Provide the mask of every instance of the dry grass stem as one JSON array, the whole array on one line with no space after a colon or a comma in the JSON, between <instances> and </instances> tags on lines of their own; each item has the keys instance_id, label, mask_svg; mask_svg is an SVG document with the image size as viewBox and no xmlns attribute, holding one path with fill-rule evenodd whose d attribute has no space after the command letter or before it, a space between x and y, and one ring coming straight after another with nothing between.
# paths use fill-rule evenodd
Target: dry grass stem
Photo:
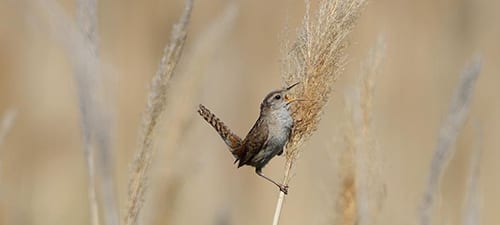
<instances>
[{"instance_id":1,"label":"dry grass stem","mask_svg":"<svg viewBox=\"0 0 500 225\"><path fill-rule=\"evenodd\" d=\"M167 106L170 110L165 113L165 132L167 135L165 138L166 145L161 148L167 150L162 152L161 159L166 160L165 164L170 172L167 174L162 174L158 180L159 184L155 185L158 193L153 193L154 198L152 204L153 224L163 224L171 218L173 210L177 204L175 196L179 194L186 179L196 168L192 160L198 152L194 151L178 151L185 142L191 127L193 120L193 106L199 99L203 79L210 69L210 65L226 37L233 26L238 10L235 4L231 4L214 20L208 26L193 43L193 47L184 53L189 62L180 65L177 69L179 76L174 77L176 85L171 87L167 92L168 99ZM180 94L184 97L179 98Z\"/></svg>"},{"instance_id":2,"label":"dry grass stem","mask_svg":"<svg viewBox=\"0 0 500 225\"><path fill-rule=\"evenodd\" d=\"M380 155L373 132L372 116L373 112L372 108L374 91L374 78L379 72L379 66L384 57L385 51L385 38L379 37L375 45L369 52L368 56L361 65L358 81L355 87L348 91L345 96L345 115L350 119L346 122L344 130L344 142L347 150L341 152L340 167L340 171L341 187L339 197L336 203L336 222L343 225L366 224L367 219L374 221L375 212L372 211L379 205L384 192L380 171L381 163Z\"/></svg>"},{"instance_id":3,"label":"dry grass stem","mask_svg":"<svg viewBox=\"0 0 500 225\"><path fill-rule=\"evenodd\" d=\"M1 149L5 139L10 131L13 125L16 118L17 114L16 110L10 109L3 113L0 125L0 151ZM0 152L1 154L1 150Z\"/></svg>"},{"instance_id":4,"label":"dry grass stem","mask_svg":"<svg viewBox=\"0 0 500 225\"><path fill-rule=\"evenodd\" d=\"M331 224L350 225L355 225L357 218L357 196L355 183L354 179L355 177L352 167L351 170L343 171L343 176L341 186L341 190L339 195L336 201L335 217L332 218L336 221Z\"/></svg>"},{"instance_id":5,"label":"dry grass stem","mask_svg":"<svg viewBox=\"0 0 500 225\"><path fill-rule=\"evenodd\" d=\"M463 126L467 117L475 83L479 75L481 68L481 60L477 57L463 72L459 80L459 83L455 92L452 97L449 110L442 124L441 125L436 146L434 150L434 155L432 160L426 187L420 208L420 225L430 225L435 196L437 195L439 183L441 177L447 164L454 154L455 150L453 146L457 138L459 132Z\"/></svg>"},{"instance_id":6,"label":"dry grass stem","mask_svg":"<svg viewBox=\"0 0 500 225\"><path fill-rule=\"evenodd\" d=\"M133 162L131 166L128 191L128 200L126 214L123 222L127 225L137 224L144 201L144 196L147 185L147 179L150 166L152 161L154 136L162 115L166 108L168 83L175 69L181 55L186 38L188 24L193 4L193 0L186 0L186 4L180 19L174 26L171 32L170 40L165 48L157 71L152 80L146 107L143 117L142 127L139 138L139 145Z\"/></svg>"},{"instance_id":7,"label":"dry grass stem","mask_svg":"<svg viewBox=\"0 0 500 225\"><path fill-rule=\"evenodd\" d=\"M17 114L16 110L12 109L8 109L8 110L4 112L3 116L0 119L0 155L0 159L4 159L3 144L13 125L16 118ZM5 207L5 198L4 187L0 187L0 207ZM0 180L5 184L2 174L4 166L3 161L4 160L0 160Z\"/></svg>"},{"instance_id":8,"label":"dry grass stem","mask_svg":"<svg viewBox=\"0 0 500 225\"><path fill-rule=\"evenodd\" d=\"M343 69L345 61L345 56L344 52L348 44L346 38L354 27L367 0L348 0L342 1L324 0L319 3L318 13L311 17L309 2L306 0L306 12L301 29L296 40L292 46L286 45L285 54L283 61L283 78L286 84L301 82L301 85L293 90L292 96L307 100L294 105L293 109L294 125L290 139L286 147L286 162L283 182L286 186L289 182L291 171L300 152L299 147L304 141L308 139L317 128L324 107L328 101L333 85L340 75ZM278 224L280 212L284 201L284 193L280 192L274 217L273 224Z\"/></svg>"},{"instance_id":9,"label":"dry grass stem","mask_svg":"<svg viewBox=\"0 0 500 225\"><path fill-rule=\"evenodd\" d=\"M80 125L82 133L82 140L84 155L86 163L88 180L88 193L90 220L91 224L95 225L99 225L99 209L98 205L94 156L92 149L91 137L92 135L92 107L94 99L92 93L89 89L95 87L92 83L96 77L97 70L96 66L97 62L93 55L95 49L85 48L85 45L90 46L85 38L71 21L57 3L53 1L43 1L39 3L44 6L49 14L49 22L52 26L52 32L56 39L62 42L72 60L74 67L74 75L79 102L80 120ZM83 15L79 11L79 20L83 20ZM87 64L85 59L90 59ZM66 34L69 38L65 39ZM87 72L89 75L87 78Z\"/></svg>"},{"instance_id":10,"label":"dry grass stem","mask_svg":"<svg viewBox=\"0 0 500 225\"><path fill-rule=\"evenodd\" d=\"M95 188L96 178L94 173L97 171L100 185L101 203L103 206L105 224L112 225L119 225L119 220L117 202L115 195L115 186L113 180L112 145L112 117L109 104L102 102L105 98L104 81L101 67L99 52L99 43L97 21L97 4L96 0L77 0L77 23L83 36L84 43L82 43L91 55L93 64L78 63L87 66L86 68L80 67L75 67L75 78L78 90L82 129L84 136L84 149L86 158L89 177L89 199L91 203L91 216L92 224L99 224L99 220ZM93 160L98 159L96 169ZM94 157L93 148L98 153Z\"/></svg>"},{"instance_id":11,"label":"dry grass stem","mask_svg":"<svg viewBox=\"0 0 500 225\"><path fill-rule=\"evenodd\" d=\"M353 164L347 167L355 171L348 171L344 178L348 183L354 182L354 185L346 185L342 187L341 196L346 195L343 193L356 193L350 195L354 198L345 199L342 203L349 209L351 209L351 205L355 205L356 208L353 216L352 210L339 210L340 216L346 223L341 224L352 224L365 225L370 221L374 222L376 213L374 210L380 205L381 198L383 195L384 185L380 183L382 179L380 170L381 164L380 154L376 145L376 140L373 133L373 125L372 121L373 109L372 110L374 91L374 77L378 74L380 64L384 57L385 53L385 41L383 37L379 37L374 48L371 49L367 58L362 64L357 86L353 91L352 96L346 97L346 107L347 115L351 117L344 139L348 148L345 154L351 156L350 161L341 163ZM355 203L351 203L347 201L355 201Z\"/></svg>"},{"instance_id":12,"label":"dry grass stem","mask_svg":"<svg viewBox=\"0 0 500 225\"><path fill-rule=\"evenodd\" d=\"M480 172L481 160L483 151L482 142L482 133L480 128L476 125L475 134L475 139L473 147L473 151L472 156L470 160L469 174L467 182L467 189L465 199L465 205L463 215L463 225L477 225L481 224L479 216L480 206L479 204L480 196L478 188L478 181L480 176Z\"/></svg>"},{"instance_id":13,"label":"dry grass stem","mask_svg":"<svg viewBox=\"0 0 500 225\"><path fill-rule=\"evenodd\" d=\"M211 23L200 35L198 39L194 41L193 48L184 54L189 55L189 62L178 70L180 75L175 82L177 84L168 90L168 100L167 107L172 105L172 110L168 110L166 119L168 137L167 138L168 144L174 144L168 146L167 149L175 149L173 145L178 144L181 137L186 137L185 133L193 120L192 108L199 98L202 82L214 54L221 45L221 41L227 33L233 24L235 17L237 13L237 9L235 5L229 5L222 14ZM179 98L180 93L182 93L183 98Z\"/></svg>"},{"instance_id":14,"label":"dry grass stem","mask_svg":"<svg viewBox=\"0 0 500 225\"><path fill-rule=\"evenodd\" d=\"M37 6L41 7L43 11L47 13L49 25L52 36L62 44L67 52L74 69L74 75L79 103L79 109L81 118L80 122L82 133L83 147L88 174L88 190L91 224L99 224L98 205L96 185L96 179L101 178L100 186L104 215L106 224L114 225L119 224L118 210L116 205L115 192L112 173L113 168L112 159L112 114L109 100L105 94L107 90L101 70L102 66L98 52L97 17L97 2L93 0L78 0L77 5L77 25L74 24L70 18L54 0L39 0ZM97 168L94 159L98 159ZM94 156L94 151L100 154Z\"/></svg>"}]
</instances>

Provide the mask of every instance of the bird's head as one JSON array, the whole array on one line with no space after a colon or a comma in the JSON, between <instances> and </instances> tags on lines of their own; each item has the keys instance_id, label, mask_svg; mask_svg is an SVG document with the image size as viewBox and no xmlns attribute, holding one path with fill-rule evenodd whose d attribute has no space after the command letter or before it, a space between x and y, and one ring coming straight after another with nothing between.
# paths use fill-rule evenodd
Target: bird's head
<instances>
[{"instance_id":1,"label":"bird's head","mask_svg":"<svg viewBox=\"0 0 500 225\"><path fill-rule=\"evenodd\" d=\"M265 98L263 101L261 105L261 110L271 110L288 109L288 106L292 103L297 101L301 101L302 99L291 98L288 93L292 88L299 84L300 83L296 83L284 89L283 89L270 92Z\"/></svg>"}]
</instances>

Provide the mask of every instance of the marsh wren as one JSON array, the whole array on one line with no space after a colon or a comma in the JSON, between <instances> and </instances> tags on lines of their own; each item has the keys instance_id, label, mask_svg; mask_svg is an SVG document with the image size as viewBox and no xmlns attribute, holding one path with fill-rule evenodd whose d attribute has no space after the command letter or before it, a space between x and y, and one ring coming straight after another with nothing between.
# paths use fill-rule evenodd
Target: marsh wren
<instances>
[{"instance_id":1,"label":"marsh wren","mask_svg":"<svg viewBox=\"0 0 500 225\"><path fill-rule=\"evenodd\" d=\"M261 177L278 186L283 193L287 194L288 190L288 186L280 184L269 178L262 173L262 169L274 156L282 154L284 146L289 140L293 124L293 119L289 107L290 104L301 99L293 99L288 96L287 92L298 84L298 82L286 88L270 92L264 99L260 106L260 113L259 117L247 135L244 140L235 134L217 117L212 112L202 105L199 105L198 113L217 131L224 141L232 154L236 159L234 163L238 163L238 168L246 165L255 167L255 172Z\"/></svg>"}]
</instances>

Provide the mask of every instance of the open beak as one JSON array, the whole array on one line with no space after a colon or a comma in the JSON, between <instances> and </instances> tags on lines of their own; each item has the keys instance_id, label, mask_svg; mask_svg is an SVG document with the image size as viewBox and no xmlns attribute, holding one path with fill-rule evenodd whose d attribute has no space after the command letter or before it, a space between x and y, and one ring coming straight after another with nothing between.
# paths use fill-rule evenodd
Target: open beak
<instances>
[{"instance_id":1,"label":"open beak","mask_svg":"<svg viewBox=\"0 0 500 225\"><path fill-rule=\"evenodd\" d=\"M287 105L288 105L293 102L300 101L305 101L305 99L299 99L291 98L287 95L285 95L285 100ZM299 82L297 82L286 88L286 91L292 90L291 89L301 83Z\"/></svg>"},{"instance_id":2,"label":"open beak","mask_svg":"<svg viewBox=\"0 0 500 225\"><path fill-rule=\"evenodd\" d=\"M301 82L296 82L298 83L295 83L290 86L286 88L287 91L291 89L300 83Z\"/></svg>"},{"instance_id":3,"label":"open beak","mask_svg":"<svg viewBox=\"0 0 500 225\"><path fill-rule=\"evenodd\" d=\"M301 99L291 98L287 95L285 95L285 100L287 105L288 105L293 102L300 101L305 101L305 99Z\"/></svg>"}]
</instances>

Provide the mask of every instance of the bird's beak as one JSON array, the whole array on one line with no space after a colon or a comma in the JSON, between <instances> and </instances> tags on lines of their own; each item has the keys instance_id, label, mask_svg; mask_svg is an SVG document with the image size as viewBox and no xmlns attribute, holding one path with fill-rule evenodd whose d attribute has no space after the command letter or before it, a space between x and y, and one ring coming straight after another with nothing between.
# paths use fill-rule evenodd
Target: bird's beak
<instances>
[{"instance_id":1,"label":"bird's beak","mask_svg":"<svg viewBox=\"0 0 500 225\"><path fill-rule=\"evenodd\" d=\"M293 102L300 101L305 101L305 99L299 99L291 98L287 95L285 95L285 100L287 105L288 105ZM286 91L288 91L292 89L292 88L296 86L301 82L297 82L286 88Z\"/></svg>"},{"instance_id":2,"label":"bird's beak","mask_svg":"<svg viewBox=\"0 0 500 225\"><path fill-rule=\"evenodd\" d=\"M286 88L287 91L291 89L300 83L301 82L296 82L298 83L295 83L290 86Z\"/></svg>"},{"instance_id":3,"label":"bird's beak","mask_svg":"<svg viewBox=\"0 0 500 225\"><path fill-rule=\"evenodd\" d=\"M291 98L287 95L285 95L285 100L287 105L288 105L293 102L300 101L305 101L305 99L301 99Z\"/></svg>"}]
</instances>

